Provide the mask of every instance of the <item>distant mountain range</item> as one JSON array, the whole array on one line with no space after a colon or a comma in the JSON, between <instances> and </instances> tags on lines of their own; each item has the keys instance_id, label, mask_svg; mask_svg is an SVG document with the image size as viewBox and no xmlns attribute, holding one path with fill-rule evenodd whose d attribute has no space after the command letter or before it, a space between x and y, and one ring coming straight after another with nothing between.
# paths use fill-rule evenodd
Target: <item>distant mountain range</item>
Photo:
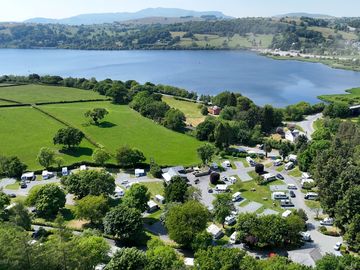
<instances>
[{"instance_id":1,"label":"distant mountain range","mask_svg":"<svg viewBox=\"0 0 360 270\"><path fill-rule=\"evenodd\" d=\"M326 19L335 18L334 16L322 14L303 13L302 13L301 12L297 13L290 13L279 15L273 16L279 18L287 17L298 18L303 17L307 17L321 19Z\"/></svg>"},{"instance_id":2,"label":"distant mountain range","mask_svg":"<svg viewBox=\"0 0 360 270\"><path fill-rule=\"evenodd\" d=\"M192 17L213 16L224 19L227 18L232 18L232 17L225 15L221 12L217 11L204 11L204 12L188 10L173 8L149 8L135 12L106 13L90 14L84 14L62 19L39 18L35 18L29 19L23 22L30 23L42 23L59 24L78 25L85 24L83 25L108 23L119 22L142 19L152 17L166 17L170 18L175 17Z\"/></svg>"}]
</instances>

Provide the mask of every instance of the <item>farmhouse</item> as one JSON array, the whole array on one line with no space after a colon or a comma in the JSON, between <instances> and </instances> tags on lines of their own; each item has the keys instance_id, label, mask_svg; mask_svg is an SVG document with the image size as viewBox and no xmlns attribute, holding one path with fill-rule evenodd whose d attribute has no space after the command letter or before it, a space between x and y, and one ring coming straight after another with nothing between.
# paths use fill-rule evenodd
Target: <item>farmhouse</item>
<instances>
[{"instance_id":1,"label":"farmhouse","mask_svg":"<svg viewBox=\"0 0 360 270\"><path fill-rule=\"evenodd\" d=\"M184 168L185 167L179 166L175 167L172 167L163 169L162 172L163 172L162 176L165 180L166 183L169 183L173 177L178 176L179 176L184 179L187 180L186 172Z\"/></svg>"},{"instance_id":2,"label":"farmhouse","mask_svg":"<svg viewBox=\"0 0 360 270\"><path fill-rule=\"evenodd\" d=\"M213 106L208 108L208 112L213 115L219 115L221 111L221 108L217 106Z\"/></svg>"},{"instance_id":3,"label":"farmhouse","mask_svg":"<svg viewBox=\"0 0 360 270\"><path fill-rule=\"evenodd\" d=\"M223 234L222 230L217 226L214 224L212 224L205 230L212 235L214 239L220 239Z\"/></svg>"}]
</instances>

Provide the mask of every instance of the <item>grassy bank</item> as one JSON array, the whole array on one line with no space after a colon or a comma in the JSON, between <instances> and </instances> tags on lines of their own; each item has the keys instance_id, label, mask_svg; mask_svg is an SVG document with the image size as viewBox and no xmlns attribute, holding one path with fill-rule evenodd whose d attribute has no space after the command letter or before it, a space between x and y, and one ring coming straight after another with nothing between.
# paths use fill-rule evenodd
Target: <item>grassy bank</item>
<instances>
[{"instance_id":1,"label":"grassy bank","mask_svg":"<svg viewBox=\"0 0 360 270\"><path fill-rule=\"evenodd\" d=\"M326 95L322 95L318 97L320 99L324 101L333 103L334 102L342 102L352 105L360 104L360 88L352 88L354 89L349 89L345 91L347 93L342 94Z\"/></svg>"}]
</instances>

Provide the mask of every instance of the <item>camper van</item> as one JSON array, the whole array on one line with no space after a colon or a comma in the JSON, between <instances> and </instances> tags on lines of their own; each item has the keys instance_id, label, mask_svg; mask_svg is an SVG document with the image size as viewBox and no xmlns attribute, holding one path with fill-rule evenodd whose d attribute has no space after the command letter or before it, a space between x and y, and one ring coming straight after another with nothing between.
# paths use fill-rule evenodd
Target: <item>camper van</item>
<instances>
[{"instance_id":1,"label":"camper van","mask_svg":"<svg viewBox=\"0 0 360 270\"><path fill-rule=\"evenodd\" d=\"M216 185L215 190L216 191L219 193L224 193L229 191L227 190L229 190L227 185Z\"/></svg>"},{"instance_id":2,"label":"camper van","mask_svg":"<svg viewBox=\"0 0 360 270\"><path fill-rule=\"evenodd\" d=\"M33 181L37 178L36 177L34 173L35 172L30 172L22 174L21 179L23 181L29 181L27 182Z\"/></svg>"},{"instance_id":3,"label":"camper van","mask_svg":"<svg viewBox=\"0 0 360 270\"><path fill-rule=\"evenodd\" d=\"M280 159L278 159L274 161L273 164L275 166L281 166L282 164L282 160Z\"/></svg>"},{"instance_id":4,"label":"camper van","mask_svg":"<svg viewBox=\"0 0 360 270\"><path fill-rule=\"evenodd\" d=\"M232 244L236 244L237 240L237 232L236 231L230 236L229 243Z\"/></svg>"},{"instance_id":5,"label":"camper van","mask_svg":"<svg viewBox=\"0 0 360 270\"><path fill-rule=\"evenodd\" d=\"M273 200L279 200L288 199L288 195L284 192L273 192L272 195Z\"/></svg>"},{"instance_id":6,"label":"camper van","mask_svg":"<svg viewBox=\"0 0 360 270\"><path fill-rule=\"evenodd\" d=\"M306 193L304 197L305 199L310 200L316 200L318 199L318 195L317 193L309 192L310 193Z\"/></svg>"},{"instance_id":7,"label":"camper van","mask_svg":"<svg viewBox=\"0 0 360 270\"><path fill-rule=\"evenodd\" d=\"M246 157L246 160L250 166L254 166L252 167L256 166L256 162L250 157Z\"/></svg>"},{"instance_id":8,"label":"camper van","mask_svg":"<svg viewBox=\"0 0 360 270\"><path fill-rule=\"evenodd\" d=\"M285 164L285 170L290 170L294 168L295 167L293 162L289 162Z\"/></svg>"},{"instance_id":9,"label":"camper van","mask_svg":"<svg viewBox=\"0 0 360 270\"><path fill-rule=\"evenodd\" d=\"M68 176L69 174L68 168L67 167L63 167L62 170L62 176Z\"/></svg>"},{"instance_id":10,"label":"camper van","mask_svg":"<svg viewBox=\"0 0 360 270\"><path fill-rule=\"evenodd\" d=\"M232 201L235 202L236 202L242 199L241 194L240 192L237 192L233 194L232 197Z\"/></svg>"}]
</instances>

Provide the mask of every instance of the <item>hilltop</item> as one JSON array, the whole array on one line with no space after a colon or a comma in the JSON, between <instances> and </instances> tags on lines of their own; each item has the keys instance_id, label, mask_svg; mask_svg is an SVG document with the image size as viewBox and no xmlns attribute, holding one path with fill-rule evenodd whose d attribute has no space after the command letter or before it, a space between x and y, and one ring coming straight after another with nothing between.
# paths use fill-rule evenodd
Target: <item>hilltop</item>
<instances>
[{"instance_id":1,"label":"hilltop","mask_svg":"<svg viewBox=\"0 0 360 270\"><path fill-rule=\"evenodd\" d=\"M128 12L106 13L83 14L67 18L60 19L44 18L32 18L23 22L28 23L56 24L77 25L83 25L98 24L118 22L141 19L152 17L176 17L174 18L189 17L200 18L203 16L209 16L219 18L232 18L218 11L198 11L188 10L173 8L149 8L134 12Z\"/></svg>"}]
</instances>

